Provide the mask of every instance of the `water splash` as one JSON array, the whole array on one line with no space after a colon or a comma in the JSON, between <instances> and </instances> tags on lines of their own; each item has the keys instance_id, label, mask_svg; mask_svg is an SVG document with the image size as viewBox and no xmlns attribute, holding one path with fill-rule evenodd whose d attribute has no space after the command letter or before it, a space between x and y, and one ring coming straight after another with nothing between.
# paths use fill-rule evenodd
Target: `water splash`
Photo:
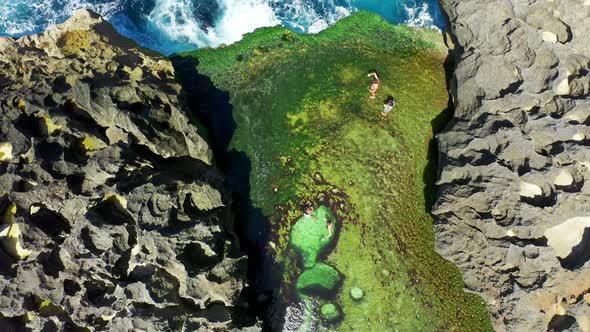
<instances>
[{"instance_id":1,"label":"water splash","mask_svg":"<svg viewBox=\"0 0 590 332\"><path fill-rule=\"evenodd\" d=\"M92 10L100 14L108 19L115 13L119 11L121 4L119 0L101 1L90 1L81 0L75 1L53 0L0 0L0 35L19 36L35 33L62 22L73 14L76 10L87 8Z\"/></svg>"},{"instance_id":2,"label":"water splash","mask_svg":"<svg viewBox=\"0 0 590 332\"><path fill-rule=\"evenodd\" d=\"M221 4L223 11L223 16L217 23L215 29L218 39L226 43L231 43L240 40L245 33L251 32L260 27L277 25L282 23L277 18L273 9L265 0L223 0Z\"/></svg>"},{"instance_id":3,"label":"water splash","mask_svg":"<svg viewBox=\"0 0 590 332\"><path fill-rule=\"evenodd\" d=\"M215 46L232 43L242 38L242 34L250 32L259 27L282 24L299 32L308 33L317 33L359 9L367 9L378 13L394 23L403 23L414 26L432 26L440 21L436 16L433 20L432 12L437 13L438 8L433 0L394 0L390 3L386 3L381 0L0 0L0 34L16 37L41 31L65 20L78 9L87 8L97 12L114 24L121 33L135 40L143 46L157 50L166 54L208 46Z\"/></svg>"},{"instance_id":4,"label":"water splash","mask_svg":"<svg viewBox=\"0 0 590 332\"><path fill-rule=\"evenodd\" d=\"M285 1L277 0L273 0L272 4L279 16L282 22L299 32L308 33L316 33L326 28L341 19L351 14L355 9L352 5L350 0L343 0L339 1L331 0L327 0L316 2L301 0Z\"/></svg>"},{"instance_id":5,"label":"water splash","mask_svg":"<svg viewBox=\"0 0 590 332\"><path fill-rule=\"evenodd\" d=\"M420 5L414 3L414 6L410 6L404 3L404 8L408 17L408 18L405 22L406 25L417 27L426 27L437 28L434 24L434 20L430 13L430 11L428 3L423 3Z\"/></svg>"}]
</instances>

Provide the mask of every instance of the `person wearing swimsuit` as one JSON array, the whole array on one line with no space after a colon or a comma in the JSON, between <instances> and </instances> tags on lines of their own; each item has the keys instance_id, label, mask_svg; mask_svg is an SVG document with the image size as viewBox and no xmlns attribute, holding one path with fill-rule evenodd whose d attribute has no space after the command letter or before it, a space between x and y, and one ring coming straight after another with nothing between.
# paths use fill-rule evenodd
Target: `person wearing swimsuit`
<instances>
[{"instance_id":1,"label":"person wearing swimsuit","mask_svg":"<svg viewBox=\"0 0 590 332\"><path fill-rule=\"evenodd\" d=\"M395 105L395 102L393 97L392 96L388 96L386 100L384 102L384 106L383 110L381 114L383 116L387 116L388 113L391 112L391 111Z\"/></svg>"},{"instance_id":2,"label":"person wearing swimsuit","mask_svg":"<svg viewBox=\"0 0 590 332\"><path fill-rule=\"evenodd\" d=\"M369 89L369 91L371 94L370 98L373 99L377 98L376 97L376 93L378 89L380 84L380 80L379 77L375 71L371 71L367 76L369 77L373 77L373 80Z\"/></svg>"},{"instance_id":3,"label":"person wearing swimsuit","mask_svg":"<svg viewBox=\"0 0 590 332\"><path fill-rule=\"evenodd\" d=\"M334 223L332 220L328 219L326 220L327 224L326 226L328 230L329 234L326 236L322 238L322 241L326 240L332 236L333 235L333 231Z\"/></svg>"}]
</instances>

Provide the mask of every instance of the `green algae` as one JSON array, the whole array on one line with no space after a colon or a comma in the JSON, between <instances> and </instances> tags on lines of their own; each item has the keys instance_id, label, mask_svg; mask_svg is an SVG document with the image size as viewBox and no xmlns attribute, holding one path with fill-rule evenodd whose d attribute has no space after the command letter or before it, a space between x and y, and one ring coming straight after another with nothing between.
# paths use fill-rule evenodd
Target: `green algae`
<instances>
[{"instance_id":1,"label":"green algae","mask_svg":"<svg viewBox=\"0 0 590 332\"><path fill-rule=\"evenodd\" d=\"M246 154L251 164L248 192L252 205L271 221L273 241L277 244L277 258L284 265L282 296L288 297L314 259L294 244L308 241L294 239L301 216L298 206L306 200L328 205L338 221L338 233L328 246L335 248L320 262L332 267L342 275L342 291L360 287L365 293L362 301L353 300L348 291L334 292L330 301L339 304L344 319L334 328L344 331L469 331L492 330L483 301L479 297L463 292L463 282L457 269L434 252L434 236L429 212L436 175L436 151L432 150L433 134L449 119L444 63L446 55L439 32L390 25L377 16L361 12L316 35L298 35L280 27L260 29L237 43L220 49L205 49L181 55L198 58L200 73L208 75L219 89L229 92L236 128L228 148ZM368 70L377 70L382 80L377 100L368 99ZM391 94L398 104L387 118L380 117L381 101ZM312 321L308 315L301 328L308 328ZM316 224L318 231L327 231L324 225ZM323 251L316 246L312 253Z\"/></svg>"},{"instance_id":2,"label":"green algae","mask_svg":"<svg viewBox=\"0 0 590 332\"><path fill-rule=\"evenodd\" d=\"M317 295L330 294L337 286L340 280L340 274L332 267L322 263L317 263L312 267L304 271L297 280L296 286L299 291L307 295Z\"/></svg>"},{"instance_id":3,"label":"green algae","mask_svg":"<svg viewBox=\"0 0 590 332\"><path fill-rule=\"evenodd\" d=\"M356 300L360 300L363 298L364 294L363 290L357 287L353 287L350 292L350 295L352 299Z\"/></svg>"},{"instance_id":4,"label":"green algae","mask_svg":"<svg viewBox=\"0 0 590 332\"><path fill-rule=\"evenodd\" d=\"M315 263L319 255L332 243L336 229L336 219L326 206L321 206L308 217L302 216L293 227L291 233L291 244L302 257L304 268L312 267ZM327 225L328 219L334 223L333 234L329 237Z\"/></svg>"},{"instance_id":5,"label":"green algae","mask_svg":"<svg viewBox=\"0 0 590 332\"><path fill-rule=\"evenodd\" d=\"M338 310L336 306L332 303L327 303L322 306L320 310L323 318L324 318L330 321L337 319L340 315Z\"/></svg>"}]
</instances>

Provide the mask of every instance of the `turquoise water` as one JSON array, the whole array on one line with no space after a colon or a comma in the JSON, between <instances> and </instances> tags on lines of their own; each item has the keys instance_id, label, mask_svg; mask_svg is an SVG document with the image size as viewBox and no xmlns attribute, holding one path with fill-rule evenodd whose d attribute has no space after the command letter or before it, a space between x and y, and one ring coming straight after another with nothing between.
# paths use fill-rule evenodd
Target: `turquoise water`
<instances>
[{"instance_id":1,"label":"turquoise water","mask_svg":"<svg viewBox=\"0 0 590 332\"><path fill-rule=\"evenodd\" d=\"M380 14L392 23L401 23L417 26L444 27L444 20L436 0L227 0L0 0L0 35L17 37L42 31L49 26L63 22L77 9L89 8L103 15L123 34L135 40L144 46L167 54L209 46L232 43L240 39L244 33L250 32L259 27L281 24L300 32L313 33L320 31L358 10L366 10Z\"/></svg>"},{"instance_id":2,"label":"turquoise water","mask_svg":"<svg viewBox=\"0 0 590 332\"><path fill-rule=\"evenodd\" d=\"M123 34L135 40L143 46L168 54L209 46L231 43L241 39L244 33L250 32L259 27L281 24L299 32L314 33L322 30L358 10L365 10L377 13L393 23L442 28L444 24L444 19L436 0L239 0L0 0L0 35L17 37L42 31L49 26L63 22L75 11L82 8L89 8L103 15Z\"/></svg>"}]
</instances>

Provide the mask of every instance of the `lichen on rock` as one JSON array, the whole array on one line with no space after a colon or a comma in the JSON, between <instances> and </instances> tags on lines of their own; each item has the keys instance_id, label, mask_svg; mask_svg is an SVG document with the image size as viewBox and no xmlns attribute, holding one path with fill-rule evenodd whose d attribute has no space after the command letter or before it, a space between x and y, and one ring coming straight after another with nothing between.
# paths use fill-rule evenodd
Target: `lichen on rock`
<instances>
[{"instance_id":1,"label":"lichen on rock","mask_svg":"<svg viewBox=\"0 0 590 332\"><path fill-rule=\"evenodd\" d=\"M62 51L65 55L79 55L81 51L90 48L90 42L91 34L89 31L81 30L72 30L70 31L66 31L60 38L57 43L58 46L61 47Z\"/></svg>"}]
</instances>

